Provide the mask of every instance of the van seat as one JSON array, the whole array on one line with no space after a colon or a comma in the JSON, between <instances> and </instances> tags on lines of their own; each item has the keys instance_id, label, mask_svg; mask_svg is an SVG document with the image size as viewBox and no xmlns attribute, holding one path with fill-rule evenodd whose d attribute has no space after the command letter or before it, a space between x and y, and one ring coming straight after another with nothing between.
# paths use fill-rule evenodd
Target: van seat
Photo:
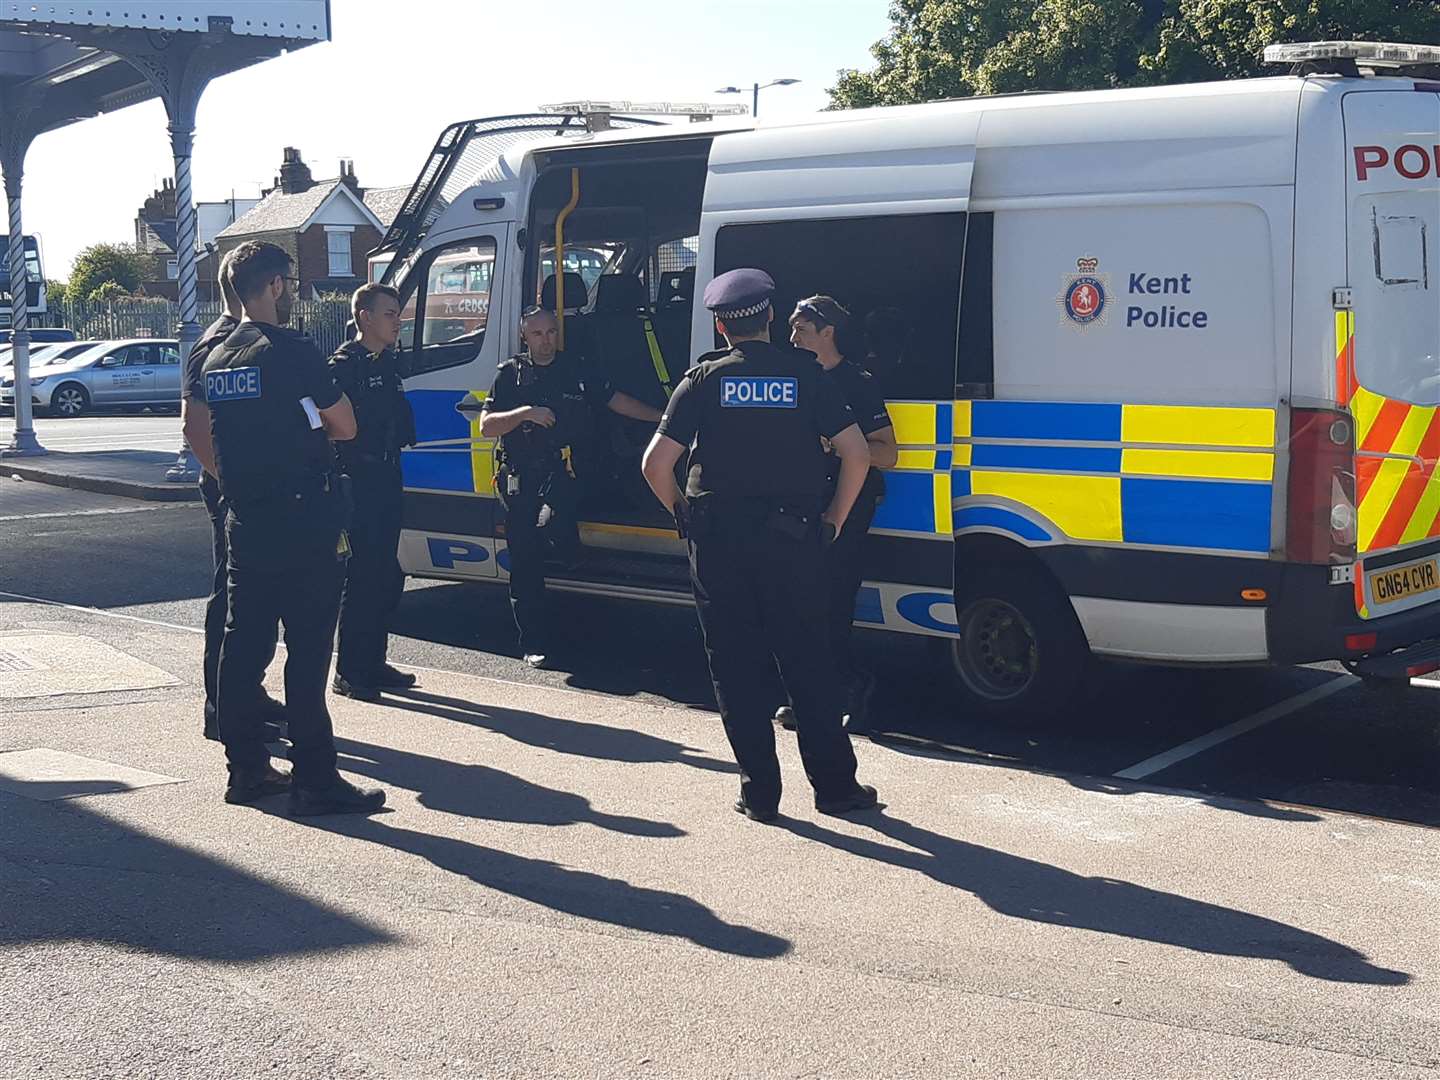
<instances>
[{"instance_id":1,"label":"van seat","mask_svg":"<svg viewBox=\"0 0 1440 1080\"><path fill-rule=\"evenodd\" d=\"M583 277L577 272L566 272L564 284L565 298L565 324L566 352L573 355L588 356L593 350L593 332L590 323L590 317L582 312L589 302L588 291ZM540 306L551 311L556 311L556 277L553 273L547 276L542 286Z\"/></svg>"},{"instance_id":2,"label":"van seat","mask_svg":"<svg viewBox=\"0 0 1440 1080\"><path fill-rule=\"evenodd\" d=\"M695 281L695 268L691 267L665 274L661 279L658 300L654 317L654 325L672 380L672 387L690 366L691 354L691 327Z\"/></svg>"}]
</instances>

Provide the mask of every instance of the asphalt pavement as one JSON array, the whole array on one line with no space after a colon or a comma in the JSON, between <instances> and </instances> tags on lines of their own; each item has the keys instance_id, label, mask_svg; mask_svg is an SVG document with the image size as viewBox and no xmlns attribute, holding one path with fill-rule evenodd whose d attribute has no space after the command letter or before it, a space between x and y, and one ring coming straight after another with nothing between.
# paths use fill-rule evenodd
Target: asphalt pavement
<instances>
[{"instance_id":1,"label":"asphalt pavement","mask_svg":"<svg viewBox=\"0 0 1440 1080\"><path fill-rule=\"evenodd\" d=\"M421 668L419 689L377 705L332 702L342 770L388 789L388 811L370 818L289 820L282 805L224 806L219 749L199 738L198 634L130 611L81 610L9 599L0 605L0 820L0 1047L7 1077L619 1077L806 1076L1415 1077L1440 1075L1440 961L1428 932L1440 893L1440 855L1431 830L1335 814L1271 815L1245 802L1139 790L1099 791L1045 773L1000 769L895 745L859 743L862 777L880 787L887 807L839 820L812 811L792 738L779 739L787 788L779 826L758 826L729 811L737 782L713 714L648 701ZM68 689L97 670L115 673L107 691ZM22 679L49 678L49 696L16 697ZM63 654L75 663L37 674L23 664Z\"/></svg>"},{"instance_id":2,"label":"asphalt pavement","mask_svg":"<svg viewBox=\"0 0 1440 1080\"><path fill-rule=\"evenodd\" d=\"M1420 1076L1440 1072L1440 1002L1432 927L1440 899L1440 683L1375 693L1328 667L1212 672L1106 667L1071 713L1042 725L997 728L957 714L937 655L913 638L866 632L861 649L880 676L881 737L857 743L864 778L880 787L888 809L844 823L813 814L790 736L780 737L787 787L782 828L753 826L728 810L736 782L714 712L692 611L561 594L561 670L535 673L518 659L503 591L483 584L410 582L399 612L391 657L420 673L421 691L380 707L334 701L344 769L387 786L393 811L372 819L295 824L278 811L225 808L216 747L199 739L199 626L209 578L208 522L198 505L150 504L0 478L0 787L0 1074L22 1076L877 1076ZM48 648L110 650L53 664L55 678L90 675L87 690L7 697L39 635Z\"/></svg>"}]
</instances>

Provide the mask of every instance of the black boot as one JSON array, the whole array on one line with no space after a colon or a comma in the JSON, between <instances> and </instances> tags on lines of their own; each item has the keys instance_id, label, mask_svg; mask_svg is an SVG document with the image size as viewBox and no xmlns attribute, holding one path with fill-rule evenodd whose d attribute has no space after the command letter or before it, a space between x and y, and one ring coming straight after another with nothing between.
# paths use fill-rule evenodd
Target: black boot
<instances>
[{"instance_id":1,"label":"black boot","mask_svg":"<svg viewBox=\"0 0 1440 1080\"><path fill-rule=\"evenodd\" d=\"M839 815L854 811L869 809L878 805L877 791L872 785L857 785L853 792L840 798L827 800L816 799L815 805L818 812L830 815Z\"/></svg>"},{"instance_id":2,"label":"black boot","mask_svg":"<svg viewBox=\"0 0 1440 1080\"><path fill-rule=\"evenodd\" d=\"M332 681L332 691L338 695L366 702L377 702L381 697L379 689L373 686L360 685L352 683L337 673Z\"/></svg>"},{"instance_id":3,"label":"black boot","mask_svg":"<svg viewBox=\"0 0 1440 1080\"><path fill-rule=\"evenodd\" d=\"M388 664L383 663L377 676L373 681L375 686L380 689L397 690L409 689L417 685L417 676L412 673L403 672Z\"/></svg>"},{"instance_id":4,"label":"black boot","mask_svg":"<svg viewBox=\"0 0 1440 1080\"><path fill-rule=\"evenodd\" d=\"M386 796L383 790L376 788L360 788L336 774L329 784L321 788L292 786L290 790L290 812L292 816L308 816L349 813L370 813L378 810L384 806Z\"/></svg>"},{"instance_id":5,"label":"black boot","mask_svg":"<svg viewBox=\"0 0 1440 1080\"><path fill-rule=\"evenodd\" d=\"M291 791L291 777L267 765L263 770L252 772L232 772L223 798L227 804L238 805L249 805L265 797L281 794Z\"/></svg>"}]
</instances>

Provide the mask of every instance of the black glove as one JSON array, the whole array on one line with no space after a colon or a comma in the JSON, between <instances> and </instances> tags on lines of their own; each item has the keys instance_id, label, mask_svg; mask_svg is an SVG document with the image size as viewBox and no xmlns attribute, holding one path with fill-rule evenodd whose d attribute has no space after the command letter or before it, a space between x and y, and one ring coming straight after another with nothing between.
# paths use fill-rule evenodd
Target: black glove
<instances>
[{"instance_id":1,"label":"black glove","mask_svg":"<svg viewBox=\"0 0 1440 1080\"><path fill-rule=\"evenodd\" d=\"M822 519L820 526L820 535L822 548L828 548L835 540L838 534L838 530L834 524L828 521Z\"/></svg>"},{"instance_id":2,"label":"black glove","mask_svg":"<svg viewBox=\"0 0 1440 1080\"><path fill-rule=\"evenodd\" d=\"M689 506L686 498L682 497L677 500L672 508L672 516L678 537L682 539L688 539L690 528L690 521Z\"/></svg>"}]
</instances>

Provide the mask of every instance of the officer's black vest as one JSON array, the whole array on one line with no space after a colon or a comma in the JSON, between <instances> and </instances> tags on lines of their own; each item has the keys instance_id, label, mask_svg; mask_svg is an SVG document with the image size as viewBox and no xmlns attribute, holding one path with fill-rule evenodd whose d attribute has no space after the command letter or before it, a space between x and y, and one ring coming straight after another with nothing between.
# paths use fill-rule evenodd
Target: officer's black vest
<instances>
[{"instance_id":1,"label":"officer's black vest","mask_svg":"<svg viewBox=\"0 0 1440 1080\"><path fill-rule=\"evenodd\" d=\"M820 368L806 356L759 341L746 341L729 350L706 354L688 374L694 392L700 395L699 419L687 486L689 496L807 502L819 502L825 488L826 462L820 440L822 425L818 415Z\"/></svg>"}]
</instances>

